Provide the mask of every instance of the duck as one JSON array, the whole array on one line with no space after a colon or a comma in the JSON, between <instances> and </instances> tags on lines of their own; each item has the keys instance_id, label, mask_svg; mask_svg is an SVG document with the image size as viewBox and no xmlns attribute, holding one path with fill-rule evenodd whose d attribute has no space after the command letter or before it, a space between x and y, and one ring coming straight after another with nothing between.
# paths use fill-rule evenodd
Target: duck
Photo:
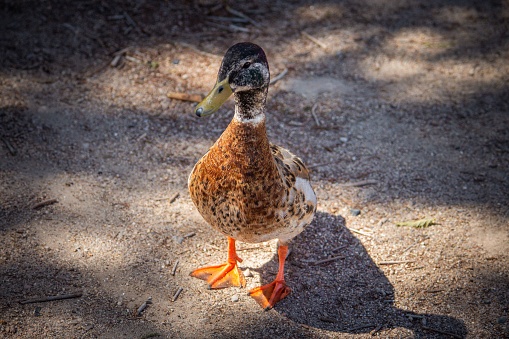
<instances>
[{"instance_id":1,"label":"duck","mask_svg":"<svg viewBox=\"0 0 509 339\"><path fill-rule=\"evenodd\" d=\"M210 290L235 286L246 287L246 280L238 265L242 260L236 253L236 241L255 243L278 239L277 251L279 263L277 275L271 283L250 290L248 294L264 309L271 309L278 302L290 294L291 290L284 279L284 268L290 241L299 234L312 222L317 206L317 198L310 182L309 172L302 160L286 149L269 142L266 127L266 102L270 81L269 65L264 50L258 45L248 42L241 42L230 47L225 54L218 72L217 80L212 90L193 110L198 117L211 116L232 94L236 103L232 120L218 139L195 165L188 179L190 197L201 216L216 230L226 236L228 245L226 263L198 268L191 272L190 276L206 281Z\"/></svg>"}]
</instances>

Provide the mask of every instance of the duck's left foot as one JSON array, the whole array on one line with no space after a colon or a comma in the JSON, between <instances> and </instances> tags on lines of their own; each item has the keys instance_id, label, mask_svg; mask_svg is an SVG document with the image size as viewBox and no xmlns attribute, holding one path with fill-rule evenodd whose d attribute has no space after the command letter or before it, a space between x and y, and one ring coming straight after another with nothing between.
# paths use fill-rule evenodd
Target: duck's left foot
<instances>
[{"instance_id":1,"label":"duck's left foot","mask_svg":"<svg viewBox=\"0 0 509 339\"><path fill-rule=\"evenodd\" d=\"M286 284L284 280L274 280L273 282L256 288L249 291L249 295L254 298L261 307L267 310L271 309L276 303L284 298L290 294L291 290Z\"/></svg>"},{"instance_id":2,"label":"duck's left foot","mask_svg":"<svg viewBox=\"0 0 509 339\"><path fill-rule=\"evenodd\" d=\"M245 287L246 282L241 270L238 267L237 262L242 262L242 259L237 256L235 248L235 240L228 236L228 258L226 263L221 265L203 267L195 270L191 273L191 276L204 280L208 283L210 289L219 289L234 286Z\"/></svg>"},{"instance_id":3,"label":"duck's left foot","mask_svg":"<svg viewBox=\"0 0 509 339\"><path fill-rule=\"evenodd\" d=\"M242 273L235 262L228 262L222 265L212 266L199 268L195 270L191 273L191 276L207 281L210 289L218 289L225 288L233 286L241 287L245 287L246 283L245 279Z\"/></svg>"}]
</instances>

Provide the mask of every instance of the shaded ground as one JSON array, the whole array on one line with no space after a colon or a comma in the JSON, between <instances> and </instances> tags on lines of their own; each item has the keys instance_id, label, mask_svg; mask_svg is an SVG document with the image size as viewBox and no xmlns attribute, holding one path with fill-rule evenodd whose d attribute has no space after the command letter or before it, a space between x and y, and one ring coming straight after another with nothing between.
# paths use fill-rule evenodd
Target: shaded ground
<instances>
[{"instance_id":1,"label":"shaded ground","mask_svg":"<svg viewBox=\"0 0 509 339\"><path fill-rule=\"evenodd\" d=\"M456 337L487 338L509 337L509 62L509 3L505 1L432 1L417 5L410 1L254 2L248 6L232 5L256 22L231 22L239 17L212 1L146 1L6 1L0 7L0 332L3 337L143 338L154 337L304 337L329 338L382 336L427 338ZM293 242L286 276L294 292L270 312L265 312L239 288L209 292L201 281L188 277L189 272L198 265L217 263L224 259L226 240L208 227L193 207L187 191L187 177L195 162L206 152L232 118L232 101L211 118L199 119L191 114L194 104L166 98L169 91L203 94L211 88L224 50L237 41L255 41L267 51L273 77L288 68L287 75L271 87L268 102L268 132L272 141L297 153L311 169L320 207L312 225ZM248 289L271 280L278 270L274 242L238 245L243 269L249 269ZM21 305L20 299L83 292L81 298ZM395 226L396 222L428 217L439 224L419 229ZM150 296L153 302L137 317L134 312ZM34 209L37 204L52 199L59 202ZM179 287L184 288L176 301L172 300ZM301 32L318 39L320 46Z\"/></svg>"}]
</instances>

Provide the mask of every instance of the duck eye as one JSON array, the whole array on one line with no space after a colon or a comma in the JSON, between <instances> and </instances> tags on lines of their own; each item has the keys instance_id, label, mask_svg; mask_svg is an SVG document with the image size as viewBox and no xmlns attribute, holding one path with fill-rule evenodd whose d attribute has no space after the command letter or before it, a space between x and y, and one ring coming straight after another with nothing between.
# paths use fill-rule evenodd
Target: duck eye
<instances>
[{"instance_id":1,"label":"duck eye","mask_svg":"<svg viewBox=\"0 0 509 339\"><path fill-rule=\"evenodd\" d=\"M250 62L246 62L246 64L245 62L243 66L242 66L245 70L247 68L252 64Z\"/></svg>"}]
</instances>

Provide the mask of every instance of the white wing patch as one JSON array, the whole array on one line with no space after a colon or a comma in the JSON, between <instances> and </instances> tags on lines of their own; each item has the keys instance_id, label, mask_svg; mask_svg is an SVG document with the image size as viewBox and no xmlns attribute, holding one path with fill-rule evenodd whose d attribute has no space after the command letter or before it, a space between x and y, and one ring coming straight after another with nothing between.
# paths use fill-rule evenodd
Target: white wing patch
<instances>
[{"instance_id":1,"label":"white wing patch","mask_svg":"<svg viewBox=\"0 0 509 339\"><path fill-rule=\"evenodd\" d=\"M305 201L309 201L310 202L314 205L316 205L317 201L316 195L313 190L309 180L304 179L297 176L295 184L295 188L299 191L303 192L305 197Z\"/></svg>"}]
</instances>

